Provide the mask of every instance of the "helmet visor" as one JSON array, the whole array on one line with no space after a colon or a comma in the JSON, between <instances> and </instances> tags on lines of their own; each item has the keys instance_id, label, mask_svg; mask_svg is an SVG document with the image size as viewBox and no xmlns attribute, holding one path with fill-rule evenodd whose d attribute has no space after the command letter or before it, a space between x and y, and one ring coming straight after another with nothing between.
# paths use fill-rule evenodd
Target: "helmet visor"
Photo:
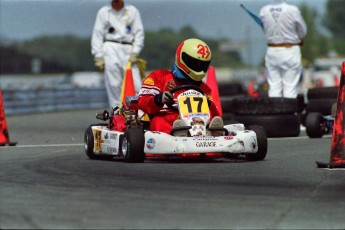
<instances>
[{"instance_id":1,"label":"helmet visor","mask_svg":"<svg viewBox=\"0 0 345 230\"><path fill-rule=\"evenodd\" d=\"M196 72L200 72L202 71L206 72L208 70L210 63L210 61L204 61L196 59L188 55L187 53L183 52L182 53L182 59L183 61L187 66L189 68Z\"/></svg>"}]
</instances>

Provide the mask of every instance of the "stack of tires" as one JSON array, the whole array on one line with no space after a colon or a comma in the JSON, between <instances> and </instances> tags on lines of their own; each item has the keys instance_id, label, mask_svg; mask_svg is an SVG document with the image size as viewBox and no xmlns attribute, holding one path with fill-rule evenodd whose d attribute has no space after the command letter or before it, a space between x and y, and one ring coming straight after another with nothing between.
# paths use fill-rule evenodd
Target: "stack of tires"
<instances>
[{"instance_id":1,"label":"stack of tires","mask_svg":"<svg viewBox=\"0 0 345 230\"><path fill-rule=\"evenodd\" d=\"M307 98L308 100L306 106L306 112L307 116L310 113L315 112L320 113L323 115L330 115L332 110L332 106L337 102L337 99L339 87L324 87L322 88L317 88L309 89L307 94Z\"/></svg>"},{"instance_id":2,"label":"stack of tires","mask_svg":"<svg viewBox=\"0 0 345 230\"><path fill-rule=\"evenodd\" d=\"M218 87L221 103L223 114L223 118L226 117L231 117L232 115L232 99L235 97L241 96L245 96L246 94L246 90L245 92L244 88L241 83L237 82L222 82L222 83L218 85Z\"/></svg>"},{"instance_id":3,"label":"stack of tires","mask_svg":"<svg viewBox=\"0 0 345 230\"><path fill-rule=\"evenodd\" d=\"M259 125L263 127L266 131L268 137L294 137L299 136L300 132L300 119L299 112L303 109L303 105L299 99L283 98L275 98L263 97L257 98L241 97L237 97L232 100L233 114L233 120L242 123L246 125Z\"/></svg>"},{"instance_id":4,"label":"stack of tires","mask_svg":"<svg viewBox=\"0 0 345 230\"><path fill-rule=\"evenodd\" d=\"M307 135L312 138L319 138L323 136L323 134L327 133L332 130L326 126L332 126L328 125L327 121L330 120L329 123L332 123L332 118L328 117L335 114L335 111L332 112L336 106L339 87L335 87L329 87L317 88L309 89L307 95L307 101L305 113L302 118L303 124L306 128Z\"/></svg>"},{"instance_id":5,"label":"stack of tires","mask_svg":"<svg viewBox=\"0 0 345 230\"><path fill-rule=\"evenodd\" d=\"M267 96L262 96L257 98L249 97L243 86L239 83L223 83L219 85L219 92L221 100L224 124L237 123L243 123L245 126L256 125L262 126L266 131L267 137L294 137L299 136L301 123L300 114L305 108L304 96L299 94L297 99L285 98L270 98Z\"/></svg>"}]
</instances>

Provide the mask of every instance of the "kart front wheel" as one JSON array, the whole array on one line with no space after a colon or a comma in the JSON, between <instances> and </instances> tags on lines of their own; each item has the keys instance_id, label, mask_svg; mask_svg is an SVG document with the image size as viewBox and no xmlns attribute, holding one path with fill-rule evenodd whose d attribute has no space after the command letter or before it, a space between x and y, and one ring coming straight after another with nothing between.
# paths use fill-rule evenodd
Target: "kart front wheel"
<instances>
[{"instance_id":1,"label":"kart front wheel","mask_svg":"<svg viewBox=\"0 0 345 230\"><path fill-rule=\"evenodd\" d=\"M111 155L101 155L95 154L93 150L94 148L94 138L91 126L98 126L98 125L102 126L106 126L108 124L94 124L96 125L92 125L87 128L84 135L84 146L86 154L89 158L95 160L95 159L100 160L109 160L113 158L113 156Z\"/></svg>"},{"instance_id":2,"label":"kart front wheel","mask_svg":"<svg viewBox=\"0 0 345 230\"><path fill-rule=\"evenodd\" d=\"M84 144L86 155L91 159L97 159L97 154L96 156L93 150L94 148L94 139L92 130L91 126L87 128L84 135Z\"/></svg>"},{"instance_id":3,"label":"kart front wheel","mask_svg":"<svg viewBox=\"0 0 345 230\"><path fill-rule=\"evenodd\" d=\"M245 155L248 161L259 161L264 160L267 154L267 137L265 129L261 126L253 125L251 126L249 126L248 129L254 131L257 137L257 140L258 150L256 154L247 154Z\"/></svg>"},{"instance_id":4,"label":"kart front wheel","mask_svg":"<svg viewBox=\"0 0 345 230\"><path fill-rule=\"evenodd\" d=\"M324 133L323 134L324 121L323 117L321 113L314 112L307 114L306 123L306 131L307 135L311 138L320 138L322 137Z\"/></svg>"},{"instance_id":5,"label":"kart front wheel","mask_svg":"<svg viewBox=\"0 0 345 230\"><path fill-rule=\"evenodd\" d=\"M122 154L125 162L132 163L140 163L144 162L145 158L144 147L145 138L144 137L144 132L142 128L128 128L125 132L122 140L121 149Z\"/></svg>"}]
</instances>

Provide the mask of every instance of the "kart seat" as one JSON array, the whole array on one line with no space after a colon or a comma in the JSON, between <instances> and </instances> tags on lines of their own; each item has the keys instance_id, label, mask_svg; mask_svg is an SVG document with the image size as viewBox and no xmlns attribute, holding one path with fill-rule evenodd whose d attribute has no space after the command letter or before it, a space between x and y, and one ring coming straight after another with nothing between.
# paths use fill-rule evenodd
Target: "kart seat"
<instances>
[{"instance_id":1,"label":"kart seat","mask_svg":"<svg viewBox=\"0 0 345 230\"><path fill-rule=\"evenodd\" d=\"M150 124L150 120L149 115L138 109L138 96L128 96L127 95L125 103L126 102L125 106L128 110L133 111L137 111L137 114L140 119L141 124L143 125L144 129L148 129L148 128Z\"/></svg>"}]
</instances>

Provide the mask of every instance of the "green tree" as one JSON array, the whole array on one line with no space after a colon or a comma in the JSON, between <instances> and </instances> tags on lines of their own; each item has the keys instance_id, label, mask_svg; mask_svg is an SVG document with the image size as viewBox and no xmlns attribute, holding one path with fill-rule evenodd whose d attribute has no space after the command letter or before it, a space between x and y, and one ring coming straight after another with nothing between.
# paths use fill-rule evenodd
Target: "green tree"
<instances>
[{"instance_id":1,"label":"green tree","mask_svg":"<svg viewBox=\"0 0 345 230\"><path fill-rule=\"evenodd\" d=\"M175 32L171 29L162 29L157 32L152 32L147 31L145 34L145 46L143 51L141 55L144 59L148 60L148 69L156 69L160 68L169 69L171 68L175 61L175 52L178 45L184 40L190 38L199 38L205 41L210 47L212 51L213 58L212 65L218 67L239 67L244 65L238 52L223 53L219 51L218 46L220 42L219 40L206 39L201 37L194 31L192 27L188 26L182 28L177 32Z\"/></svg>"},{"instance_id":2,"label":"green tree","mask_svg":"<svg viewBox=\"0 0 345 230\"><path fill-rule=\"evenodd\" d=\"M329 30L332 34L334 38L340 38L345 39L345 5L343 0L328 0L326 6L326 14L325 14L323 19L323 23Z\"/></svg>"},{"instance_id":3,"label":"green tree","mask_svg":"<svg viewBox=\"0 0 345 230\"><path fill-rule=\"evenodd\" d=\"M332 36L332 42L331 40L332 49L336 50L339 54L345 55L345 12L345 5L343 0L328 0L326 6L326 13L323 18L323 24L330 32Z\"/></svg>"},{"instance_id":4,"label":"green tree","mask_svg":"<svg viewBox=\"0 0 345 230\"><path fill-rule=\"evenodd\" d=\"M157 32L147 31L145 34L145 46L141 55L144 59L148 61L147 69L153 69L162 68L166 69L171 67L174 62L174 58L175 50L178 39L176 35L172 29L162 29Z\"/></svg>"},{"instance_id":5,"label":"green tree","mask_svg":"<svg viewBox=\"0 0 345 230\"><path fill-rule=\"evenodd\" d=\"M30 40L19 43L16 46L19 51L30 55L36 57L55 62L70 67L74 70L83 71L89 70L93 68L93 60L90 49L90 38L84 39L71 35L66 35L62 36L44 36L40 37Z\"/></svg>"},{"instance_id":6,"label":"green tree","mask_svg":"<svg viewBox=\"0 0 345 230\"><path fill-rule=\"evenodd\" d=\"M212 65L218 67L236 67L243 66L240 56L237 52L225 53L220 52L218 48L219 40L205 39L198 35L189 25L176 32L174 30L167 28L162 29L158 31L145 31L145 46L141 55L142 58L148 61L147 69L150 70L161 68L170 69L175 61L175 52L178 44L185 39L193 37L202 39L209 45L212 51L213 57ZM65 66L74 71L89 71L96 70L93 63L93 58L91 54L91 47L90 38L82 38L71 35L64 35L62 36L44 36L22 42L16 44L16 49L22 53L36 58L40 58L44 60L49 61Z\"/></svg>"},{"instance_id":7,"label":"green tree","mask_svg":"<svg viewBox=\"0 0 345 230\"><path fill-rule=\"evenodd\" d=\"M327 37L321 33L316 23L318 15L317 11L315 9L311 9L307 7L308 6L304 4L300 7L301 13L306 23L307 27L307 35L304 40L304 46L302 46L302 56L304 60L310 63L312 63L314 59L320 56L326 56L329 50L329 42ZM321 45L316 45L319 44Z\"/></svg>"}]
</instances>

